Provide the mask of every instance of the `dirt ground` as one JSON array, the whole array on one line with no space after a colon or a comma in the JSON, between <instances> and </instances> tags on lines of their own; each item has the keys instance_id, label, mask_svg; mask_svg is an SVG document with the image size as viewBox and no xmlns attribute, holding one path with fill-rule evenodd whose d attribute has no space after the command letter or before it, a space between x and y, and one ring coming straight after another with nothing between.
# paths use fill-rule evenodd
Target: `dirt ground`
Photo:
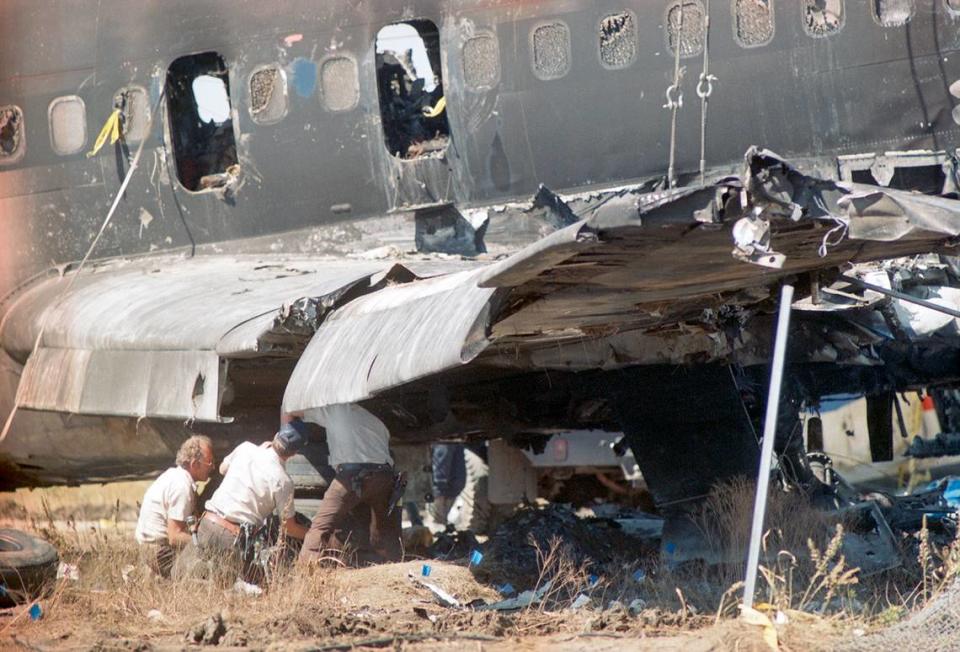
<instances>
[{"instance_id":1,"label":"dirt ground","mask_svg":"<svg viewBox=\"0 0 960 652\"><path fill-rule=\"evenodd\" d=\"M61 587L59 595L47 601L46 615L35 623L12 614L0 620L0 648L15 650L175 650L214 646L218 649L321 650L384 648L411 650L605 650L692 650L701 652L727 650L769 650L761 628L727 618L714 625L714 619L650 609L635 617L624 610L541 611L535 608L512 613L446 608L434 601L429 591L414 584L408 576L421 574L423 560L368 568L321 571L309 579L321 593L303 594L303 587L285 587L298 595L239 596L225 591L219 600L206 601L205 587L177 600L193 614L177 611L173 604L152 614L146 596L165 587L133 583L132 591L95 589L86 585ZM497 600L495 590L477 583L464 565L432 561L429 580L456 596L462 603L476 599ZM811 634L833 640L844 635L842 624L820 621L800 628L781 628L784 649L824 649ZM190 591L189 587L175 587L168 581L167 592ZM158 596L158 606L166 600Z\"/></svg>"},{"instance_id":2,"label":"dirt ground","mask_svg":"<svg viewBox=\"0 0 960 652\"><path fill-rule=\"evenodd\" d=\"M605 531L603 545L595 545L596 529L577 537L580 528L566 523L570 515L549 510L522 514L486 542L482 563L471 566L466 557L451 561L414 557L405 562L356 569L338 566L280 569L261 595L249 596L204 580L165 581L142 572L130 522L122 517L125 509L113 497L99 509L88 508L82 515L95 517L81 521L65 501L61 509L48 498L41 499L41 509L4 507L0 496L0 525L35 531L57 545L62 562L78 566L79 580L59 579L51 594L38 601L44 615L31 621L26 606L0 611L0 650L115 650L252 649L280 651L374 649L457 651L474 650L656 650L733 651L770 650L773 636L778 650L832 650L884 624L876 609L848 612L841 608L825 615L797 609L799 593L769 592L765 599L779 606L761 606L768 625L749 624L737 617L735 580L743 575L711 577L703 573L683 575L666 571L646 544L631 548ZM517 591L540 588L549 580L552 586L540 603L511 611L481 610L476 606L500 601L504 582L513 582ZM441 605L423 581L443 589L465 606L457 608ZM554 542L554 548L535 541L537 532ZM852 597L855 586L837 586ZM575 609L577 599L590 601Z\"/></svg>"}]
</instances>

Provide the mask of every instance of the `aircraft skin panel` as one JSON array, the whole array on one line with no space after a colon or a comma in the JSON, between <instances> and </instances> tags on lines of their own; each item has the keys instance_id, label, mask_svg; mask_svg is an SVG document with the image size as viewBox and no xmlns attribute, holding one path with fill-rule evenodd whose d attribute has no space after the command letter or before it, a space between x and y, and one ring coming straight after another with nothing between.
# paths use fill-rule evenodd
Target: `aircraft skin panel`
<instances>
[{"instance_id":1,"label":"aircraft skin panel","mask_svg":"<svg viewBox=\"0 0 960 652\"><path fill-rule=\"evenodd\" d=\"M183 433L182 419L203 418L227 442L226 419L272 427L286 381L316 322L280 308L305 298L309 310L334 311L320 332L339 323L337 337L311 344L368 366L340 398L389 393L420 378L459 369L467 376L513 348L512 364L583 365L588 358L610 366L669 361L672 355L629 339L644 329L678 343L688 322L725 305L756 307L782 277L847 263L931 250L954 231L952 204L922 206L890 192L838 211L858 217L849 234L869 238L816 253L833 221L773 219L772 236L782 268L756 267L762 247L734 242L731 223L713 223L720 198L679 192L664 199L674 221L652 230L640 197L663 177L672 145L682 183L694 178L700 159L699 51L685 57L675 144L664 94L674 79L666 1L644 2L414 0L404 3L223 0L134 3L112 0L47 3L9 0L0 4L0 106L23 111L22 154L0 162L0 344L12 358L0 353L0 417L5 416L20 377L23 407L1 449L16 451L18 465L43 467L33 478L106 477L129 459L131 473L165 458ZM829 179L837 177L837 156L915 149L940 151L948 160L960 142L959 84L960 18L939 0L919 1L905 26L883 27L872 15L870 2L846 0L842 28L819 38L808 33L800 0L774 0L772 39L754 48L738 45L733 2L711 5L709 68L718 78L710 98L705 142L708 181L740 169L747 146L762 145ZM442 153L403 161L386 149L374 44L382 26L417 19L431 20L438 29L450 142ZM189 191L177 168L174 105L161 99L173 61L206 52L217 52L226 66L237 167L224 187ZM423 215L440 209L496 256L515 254L486 271L464 271L459 278L486 280L413 302L399 300L450 280L416 281L414 268L393 269L398 251L420 239ZM86 157L120 90L143 91L153 116L140 163L93 258L139 258L92 265L61 304L56 297L65 280L44 274L85 255L128 171L139 142L120 142ZM49 112L54 102L72 95L83 100L86 129L81 150L61 156L54 149ZM618 68L602 60L600 39L605 16L632 11L635 33L633 61ZM253 117L251 79L264 66L275 66L288 104L284 114L265 123ZM331 109L325 97L323 62L339 57L355 63L357 99L354 106ZM466 45L479 34L494 39L496 56L485 84L468 83ZM557 343L617 337L630 341L572 361ZM371 330L358 335L338 316L394 301L389 320L366 316ZM690 360L707 351L718 360L731 352L716 335L689 343ZM181 418L179 430L152 423L142 445L134 443L144 418ZM72 417L89 448L77 442L53 454ZM353 249L388 249L365 260L326 259ZM571 37L537 52L537 29ZM363 354L335 343L360 340L385 329ZM563 198L551 210L536 202L543 184ZM303 382L304 404L334 397ZM231 257L239 250L258 255L262 270ZM432 322L434 330L408 333L418 318ZM35 357L30 356L43 320L49 325ZM169 393L157 390L164 375L177 379ZM559 243L572 232L600 239ZM912 224L904 215L944 217ZM109 435L126 442L111 453ZM107 391L121 377L124 391Z\"/></svg>"},{"instance_id":2,"label":"aircraft skin panel","mask_svg":"<svg viewBox=\"0 0 960 652\"><path fill-rule=\"evenodd\" d=\"M0 102L17 104L24 110L27 150L19 163L0 166L0 197L62 189L67 209L43 217L42 204L0 204L0 235L6 243L24 237L19 222L46 219L50 225L34 230L0 280L1 294L49 264L79 259L128 168L129 154L110 145L92 160L80 153L60 158L50 148L47 110L53 98L76 94L86 103L88 145L106 119L118 89L137 84L156 101L170 64L179 55L219 51L228 66L242 181L231 202L212 192L189 193L180 185L172 162L164 107L158 113L142 163L97 253L99 257L168 250L372 218L407 206L452 201L462 206L498 203L532 195L541 182L557 191L598 185L615 185L662 174L668 158L670 112L661 107L674 67L663 29L666 4L437 2L393 3L317 3L288 0L278 5L228 2L137 4L114 2L68 6L7 1L0 10L0 61L14 63L0 66ZM707 165L721 170L735 164L748 144L760 144L789 157L804 158L908 148L952 149L960 140L948 87L960 77L958 19L939 2L921 3L906 27L883 27L874 20L867 2L846 2L844 28L828 37L812 38L804 29L800 2L776 2L774 36L767 45L747 49L736 44L730 3L711 5L710 68L719 78L709 102ZM386 151L378 108L373 43L380 26L412 16L431 19L439 26L452 139L444 165L398 161ZM358 62L360 102L343 113L325 110L318 86L301 96L295 86L298 65L316 74L324 58L339 54ZM249 77L258 66L275 63L286 71L290 104L286 116L276 124L258 125L249 116ZM564 20L571 32L570 72L560 79L539 79L533 70L530 29L555 19ZM695 93L700 57L683 58L685 107L678 113L677 168L693 173L699 160L699 108ZM636 58L623 69L605 69L599 56L599 20L623 8L636 14ZM461 46L478 32L490 33L498 40L499 68L495 83L485 89L466 89ZM83 188L100 185L95 203Z\"/></svg>"}]
</instances>

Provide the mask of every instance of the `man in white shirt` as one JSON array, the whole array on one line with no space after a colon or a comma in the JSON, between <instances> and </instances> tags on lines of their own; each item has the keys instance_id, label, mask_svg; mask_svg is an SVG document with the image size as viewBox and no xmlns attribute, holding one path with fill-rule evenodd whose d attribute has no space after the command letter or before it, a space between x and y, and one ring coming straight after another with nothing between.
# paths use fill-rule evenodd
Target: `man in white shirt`
<instances>
[{"instance_id":1,"label":"man in white shirt","mask_svg":"<svg viewBox=\"0 0 960 652\"><path fill-rule=\"evenodd\" d=\"M208 559L218 561L237 560L241 551L237 550L238 539L244 526L254 530L264 525L272 513L277 513L287 535L302 540L308 529L296 521L294 506L294 485L285 469L286 460L295 455L306 445L308 433L307 426L302 421L296 420L283 425L272 440L259 446L249 442L240 443L222 462L220 470L224 477L221 484L207 503L199 526L198 537L202 555ZM241 576L249 575L249 569L241 569Z\"/></svg>"},{"instance_id":2,"label":"man in white shirt","mask_svg":"<svg viewBox=\"0 0 960 652\"><path fill-rule=\"evenodd\" d=\"M336 471L336 476L327 489L314 517L301 549L300 560L307 561L319 559L325 551L342 549L344 543L332 536L346 524L353 509L362 504L370 508L369 545L382 560L392 561L400 558L400 524L399 513L392 513L399 479L395 474L389 448L389 431L383 422L367 410L356 404L340 404L305 411L304 420L317 423L326 429L329 452L329 463Z\"/></svg>"},{"instance_id":3,"label":"man in white shirt","mask_svg":"<svg viewBox=\"0 0 960 652\"><path fill-rule=\"evenodd\" d=\"M191 533L187 525L187 518L195 513L196 503L196 483L206 481L214 468L212 444L207 436L195 435L188 438L181 446L176 457L176 466L168 469L153 482L144 495L135 532L144 562L155 572L164 577L169 577L178 550L191 542Z\"/></svg>"}]
</instances>

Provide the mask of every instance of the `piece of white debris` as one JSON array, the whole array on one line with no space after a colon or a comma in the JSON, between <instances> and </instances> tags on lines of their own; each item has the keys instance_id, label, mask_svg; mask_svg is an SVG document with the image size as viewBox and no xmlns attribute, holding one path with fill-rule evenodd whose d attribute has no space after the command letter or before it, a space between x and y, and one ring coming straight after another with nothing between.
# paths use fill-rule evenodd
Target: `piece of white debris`
<instances>
[{"instance_id":1,"label":"piece of white debris","mask_svg":"<svg viewBox=\"0 0 960 652\"><path fill-rule=\"evenodd\" d=\"M76 581L80 579L79 569L78 565L61 562L58 567L57 572L57 579L66 579Z\"/></svg>"},{"instance_id":2,"label":"piece of white debris","mask_svg":"<svg viewBox=\"0 0 960 652\"><path fill-rule=\"evenodd\" d=\"M263 594L263 589L256 585L246 582L239 578L238 578L233 586L234 592L244 595L257 596Z\"/></svg>"},{"instance_id":3,"label":"piece of white debris","mask_svg":"<svg viewBox=\"0 0 960 652\"><path fill-rule=\"evenodd\" d=\"M150 609L146 615L147 619L153 622L161 622L165 620L162 612L157 609Z\"/></svg>"},{"instance_id":4,"label":"piece of white debris","mask_svg":"<svg viewBox=\"0 0 960 652\"><path fill-rule=\"evenodd\" d=\"M576 598L571 605L571 610L578 610L590 604L592 599L587 595L580 593Z\"/></svg>"}]
</instances>

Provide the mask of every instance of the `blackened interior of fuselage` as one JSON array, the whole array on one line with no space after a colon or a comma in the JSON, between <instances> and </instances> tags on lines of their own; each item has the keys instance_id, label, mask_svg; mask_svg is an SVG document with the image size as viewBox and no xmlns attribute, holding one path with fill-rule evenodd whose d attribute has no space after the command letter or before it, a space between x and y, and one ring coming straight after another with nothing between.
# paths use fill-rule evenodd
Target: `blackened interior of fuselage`
<instances>
[{"instance_id":1,"label":"blackened interior of fuselage","mask_svg":"<svg viewBox=\"0 0 960 652\"><path fill-rule=\"evenodd\" d=\"M448 143L450 131L446 113L440 62L439 32L435 24L426 20L419 20L385 26L377 36L376 59L379 100L385 143L391 154L402 159L411 159L443 151Z\"/></svg>"},{"instance_id":2,"label":"blackened interior of fuselage","mask_svg":"<svg viewBox=\"0 0 960 652\"><path fill-rule=\"evenodd\" d=\"M228 71L222 57L213 51L177 58L168 69L166 85L170 132L179 180L187 190L195 191L223 186L230 168L238 163L229 91Z\"/></svg>"}]
</instances>

